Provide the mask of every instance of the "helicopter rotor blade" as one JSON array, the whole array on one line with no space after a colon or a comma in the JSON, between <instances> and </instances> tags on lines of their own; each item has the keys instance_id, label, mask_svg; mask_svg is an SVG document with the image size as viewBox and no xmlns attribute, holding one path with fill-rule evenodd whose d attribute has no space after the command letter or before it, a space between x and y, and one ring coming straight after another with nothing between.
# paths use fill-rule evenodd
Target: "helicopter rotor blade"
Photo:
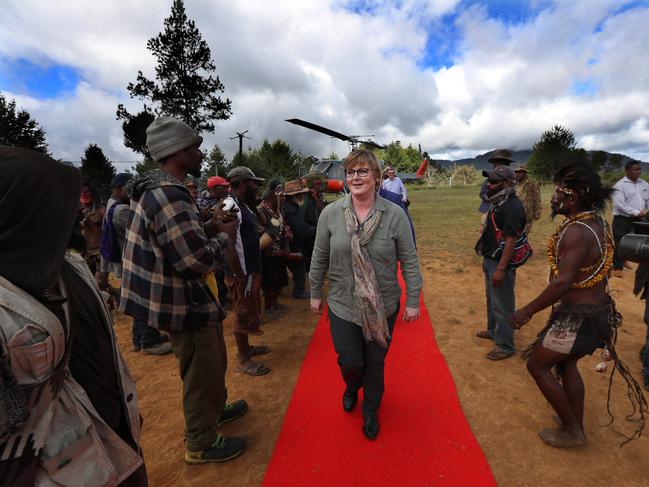
<instances>
[{"instance_id":1,"label":"helicopter rotor blade","mask_svg":"<svg viewBox=\"0 0 649 487\"><path fill-rule=\"evenodd\" d=\"M351 141L352 139L348 136L343 134L321 126L308 122L298 119L288 119L285 121L310 129L319 132L344 141Z\"/></svg>"},{"instance_id":2,"label":"helicopter rotor blade","mask_svg":"<svg viewBox=\"0 0 649 487\"><path fill-rule=\"evenodd\" d=\"M385 146L378 144L370 140L365 141L359 140L357 142L364 145L375 148L380 149L385 149Z\"/></svg>"}]
</instances>

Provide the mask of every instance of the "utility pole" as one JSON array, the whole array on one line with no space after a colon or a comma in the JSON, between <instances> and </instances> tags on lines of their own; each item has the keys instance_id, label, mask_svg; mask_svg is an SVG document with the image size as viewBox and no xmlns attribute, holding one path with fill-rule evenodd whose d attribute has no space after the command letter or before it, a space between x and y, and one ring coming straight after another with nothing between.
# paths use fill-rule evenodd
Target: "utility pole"
<instances>
[{"instance_id":1,"label":"utility pole","mask_svg":"<svg viewBox=\"0 0 649 487\"><path fill-rule=\"evenodd\" d=\"M242 146L243 140L244 138L249 139L251 138L244 135L249 131L247 130L243 131L245 132L237 132L237 135L234 137L230 137L230 140L239 139L239 157L241 161L242 155Z\"/></svg>"}]
</instances>

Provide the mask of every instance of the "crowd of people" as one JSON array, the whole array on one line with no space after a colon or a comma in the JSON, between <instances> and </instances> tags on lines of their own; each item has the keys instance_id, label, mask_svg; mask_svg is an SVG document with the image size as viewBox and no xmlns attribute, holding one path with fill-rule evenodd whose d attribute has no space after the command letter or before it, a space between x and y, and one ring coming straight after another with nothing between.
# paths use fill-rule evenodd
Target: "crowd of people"
<instances>
[{"instance_id":1,"label":"crowd of people","mask_svg":"<svg viewBox=\"0 0 649 487\"><path fill-rule=\"evenodd\" d=\"M10 485L58 484L147 486L147 476L139 441L141 423L134 384L115 340L111 307L132 318L132 351L156 355L173 354L178 362L185 430L185 461L190 464L229 461L247 449L246 438L220 435L218 427L247 413L247 401L228 397L225 375L228 364L224 333L225 309L232 309L237 372L260 377L272 371L260 358L273 350L261 341L263 323L280 318L288 306L279 299L292 278L292 298L310 300L310 310L319 315L323 310L325 276L329 280L326 296L331 334L343 382L342 410L352 412L363 388L362 433L372 441L380 432L378 413L384 391L384 367L400 305L399 268L405 283L404 321L418 320L422 281L406 189L393 168L384 169L372 151L354 150L343 161L346 195L327 205L317 178L264 179L245 166L232 168L225 177L211 176L202 192L196 183L203 159L202 140L187 124L171 117L157 117L147 129L147 148L160 168L141 175L117 174L110 183L111 195L105 206L77 169L26 149L0 147L0 381L0 483ZM510 151L498 150L490 160L494 168L483 172L481 234L475 249L483 259L487 310L487 327L475 336L495 342L486 358L498 361L515 355L514 331L543 309L552 306L549 322L525 353L530 374L557 413L560 427L541 430L542 441L556 447L578 447L586 443L583 425L584 388L576 363L584 356L604 346L627 383L630 398L641 415L640 435L647 405L639 387L614 349L620 316L606 286L610 271L620 263L614 256L615 244L633 221L642 218L649 210L649 185L640 183L635 165L627 165L627 177L615 186L613 233L602 214L613 193L590 167L569 164L556 174L551 214L566 218L548 244L550 283L538 297L517 310L515 304L516 269L525 264L533 253L527 237L541 214L540 191L523 166L514 167ZM639 267L635 287L641 292L649 281L649 265ZM649 352L644 354L645 388L649 388Z\"/></svg>"}]
</instances>

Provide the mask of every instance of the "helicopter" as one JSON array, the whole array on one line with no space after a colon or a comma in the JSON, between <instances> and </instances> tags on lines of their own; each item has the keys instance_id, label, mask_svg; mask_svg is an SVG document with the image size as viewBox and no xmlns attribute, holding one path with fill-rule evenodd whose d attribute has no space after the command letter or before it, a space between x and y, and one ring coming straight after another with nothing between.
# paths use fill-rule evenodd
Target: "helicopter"
<instances>
[{"instance_id":1,"label":"helicopter","mask_svg":"<svg viewBox=\"0 0 649 487\"><path fill-rule=\"evenodd\" d=\"M324 175L328 179L326 187L328 191L336 192L341 191L344 186L345 177L343 167L343 161L331 159L321 160L314 157L309 173L319 173ZM292 118L284 121L297 125L322 133L349 143L352 151L360 144L372 148L385 149L385 146L378 144L370 139L361 140L361 137L372 137L373 135L364 136L362 135L346 135L341 133L319 125L299 119ZM416 173L398 173L396 174L404 183L411 182L421 179L424 175L428 166L429 161L427 157L424 157L421 164Z\"/></svg>"}]
</instances>

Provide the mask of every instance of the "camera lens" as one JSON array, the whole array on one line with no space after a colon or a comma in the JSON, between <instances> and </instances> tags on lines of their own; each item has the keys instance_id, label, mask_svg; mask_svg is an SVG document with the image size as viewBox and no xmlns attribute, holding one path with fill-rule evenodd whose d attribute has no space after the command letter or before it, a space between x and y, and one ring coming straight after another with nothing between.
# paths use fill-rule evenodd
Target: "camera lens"
<instances>
[{"instance_id":1,"label":"camera lens","mask_svg":"<svg viewBox=\"0 0 649 487\"><path fill-rule=\"evenodd\" d=\"M622 260L629 260L635 262L649 262L649 235L627 234L621 240L619 244L619 252Z\"/></svg>"}]
</instances>

